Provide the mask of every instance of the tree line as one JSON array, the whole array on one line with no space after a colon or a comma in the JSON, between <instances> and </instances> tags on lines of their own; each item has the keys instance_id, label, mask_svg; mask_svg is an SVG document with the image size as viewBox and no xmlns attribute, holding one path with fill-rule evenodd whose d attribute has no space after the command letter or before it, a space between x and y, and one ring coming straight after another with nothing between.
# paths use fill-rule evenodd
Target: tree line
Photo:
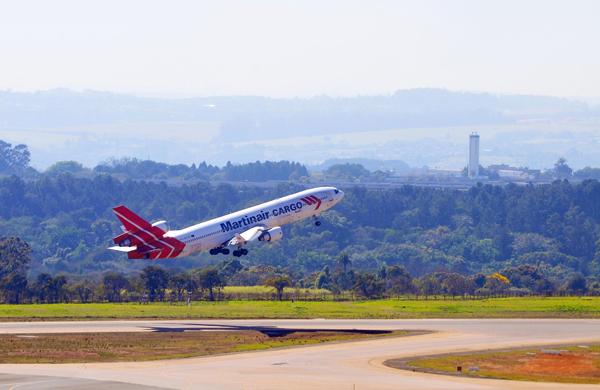
<instances>
[{"instance_id":1,"label":"tree line","mask_svg":"<svg viewBox=\"0 0 600 390\"><path fill-rule=\"evenodd\" d=\"M522 265L505 269L502 273L465 275L449 272L434 272L415 279L403 266L384 266L376 272L352 270L352 262L346 253L339 254L334 271L327 266L320 272L298 280L287 274L284 270L266 266L244 267L238 259L224 261L217 265L183 271L169 271L155 265L146 266L139 273L128 275L111 270L96 278L72 279L63 274L53 275L42 273L28 280L27 272L30 262L31 247L18 237L0 238L0 293L4 303L137 302L190 302L194 300L221 300L250 298L241 294L223 292L225 285L240 283L249 272L258 276L257 283L274 288L272 292L253 294L252 299L338 299L363 299L405 297L416 299L442 296L456 298L501 296L552 295L600 295L600 283L596 281L591 282L580 274L574 274L561 285L555 284L532 266ZM307 294L307 287L328 293ZM304 294L289 289L303 288Z\"/></svg>"},{"instance_id":2,"label":"tree line","mask_svg":"<svg viewBox=\"0 0 600 390\"><path fill-rule=\"evenodd\" d=\"M271 180L295 180L309 176L307 168L298 162L280 161L251 162L244 164L234 164L228 161L225 166L220 167L203 162L189 166L184 164L171 165L149 160L140 160L133 158L124 158L103 163L93 168L93 172L117 175L132 179L148 179L163 180L177 178L184 180L194 179L198 180L253 181L261 182Z\"/></svg>"},{"instance_id":3,"label":"tree line","mask_svg":"<svg viewBox=\"0 0 600 390\"><path fill-rule=\"evenodd\" d=\"M177 164L173 165L149 160L143 160L132 158L113 159L99 164L92 169L86 168L81 164L75 161L59 161L49 167L44 171L40 172L30 166L31 154L27 145L21 144L14 146L7 142L0 140L0 175L16 175L29 178L39 178L44 175L53 176L67 173L83 177L90 177L100 174L109 174L121 179L144 180L177 180L184 181L191 180L242 181L297 180L308 177L309 173L306 167L300 163L287 161L259 161L242 164L234 164L228 161L225 166L220 167L202 162L189 165L183 164Z\"/></svg>"}]
</instances>

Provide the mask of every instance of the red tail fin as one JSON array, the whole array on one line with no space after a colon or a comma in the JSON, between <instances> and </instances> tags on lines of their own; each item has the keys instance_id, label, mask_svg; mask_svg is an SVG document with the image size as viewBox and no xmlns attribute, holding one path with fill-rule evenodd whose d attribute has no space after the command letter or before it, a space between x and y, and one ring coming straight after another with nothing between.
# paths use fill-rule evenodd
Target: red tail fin
<instances>
[{"instance_id":1,"label":"red tail fin","mask_svg":"<svg viewBox=\"0 0 600 390\"><path fill-rule=\"evenodd\" d=\"M126 231L136 231L150 228L151 224L136 214L125 206L121 205L114 208L113 209L114 212L123 225Z\"/></svg>"},{"instance_id":2,"label":"red tail fin","mask_svg":"<svg viewBox=\"0 0 600 390\"><path fill-rule=\"evenodd\" d=\"M123 225L125 231L121 234L113 239L116 244L122 247L131 247L136 246L135 250L128 250L128 257L131 259L151 259L177 257L185 247L184 243L172 237L164 237L166 232L157 226L153 226L147 221L142 218L123 205L113 208L114 213Z\"/></svg>"}]
</instances>

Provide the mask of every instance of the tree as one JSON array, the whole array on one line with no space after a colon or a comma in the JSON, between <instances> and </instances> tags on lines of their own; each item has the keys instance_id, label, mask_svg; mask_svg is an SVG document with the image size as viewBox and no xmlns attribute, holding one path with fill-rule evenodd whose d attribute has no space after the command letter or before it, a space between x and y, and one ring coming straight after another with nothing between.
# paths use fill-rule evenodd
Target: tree
<instances>
[{"instance_id":1,"label":"tree","mask_svg":"<svg viewBox=\"0 0 600 390\"><path fill-rule=\"evenodd\" d=\"M464 276L457 273L449 273L445 274L442 282L442 287L445 293L453 296L454 297L457 295L463 295L471 293L474 289L474 286L470 280Z\"/></svg>"},{"instance_id":2,"label":"tree","mask_svg":"<svg viewBox=\"0 0 600 390\"><path fill-rule=\"evenodd\" d=\"M356 280L354 285L353 290L360 295L366 298L370 298L379 297L383 294L385 287L384 283L381 279L377 278L373 273L362 272L357 274Z\"/></svg>"},{"instance_id":3,"label":"tree","mask_svg":"<svg viewBox=\"0 0 600 390\"><path fill-rule=\"evenodd\" d=\"M537 265L526 264L522 264L515 267L510 267L503 270L502 272L514 287L527 289L531 291L544 294L548 293L548 289L553 285L544 278ZM542 280L546 280L543 283Z\"/></svg>"},{"instance_id":4,"label":"tree","mask_svg":"<svg viewBox=\"0 0 600 390\"><path fill-rule=\"evenodd\" d=\"M430 295L434 295L441 294L442 292L441 284L434 274L430 274L422 277L417 280L416 284L420 293L426 297Z\"/></svg>"},{"instance_id":5,"label":"tree","mask_svg":"<svg viewBox=\"0 0 600 390\"><path fill-rule=\"evenodd\" d=\"M555 177L562 179L565 179L571 177L572 175L573 170L567 165L566 160L564 157L560 157L557 161L554 166L554 173Z\"/></svg>"},{"instance_id":6,"label":"tree","mask_svg":"<svg viewBox=\"0 0 600 390\"><path fill-rule=\"evenodd\" d=\"M0 288L5 300L10 303L19 303L22 296L26 290L27 286L26 272L30 261L31 248L26 242L17 237L8 237L4 238L0 238Z\"/></svg>"},{"instance_id":7,"label":"tree","mask_svg":"<svg viewBox=\"0 0 600 390\"><path fill-rule=\"evenodd\" d=\"M31 259L30 260L31 248L27 243L18 237L2 237L0 240L0 279L13 274L25 274Z\"/></svg>"},{"instance_id":8,"label":"tree","mask_svg":"<svg viewBox=\"0 0 600 390\"><path fill-rule=\"evenodd\" d=\"M78 283L77 284L73 286L73 290L76 295L81 303L89 303L93 296L93 289L91 288L91 284L90 282L86 280L86 281Z\"/></svg>"},{"instance_id":9,"label":"tree","mask_svg":"<svg viewBox=\"0 0 600 390\"><path fill-rule=\"evenodd\" d=\"M588 290L587 286L587 282L581 273L575 273L570 277L566 283L563 288L567 293L571 294L580 295L584 295Z\"/></svg>"},{"instance_id":10,"label":"tree","mask_svg":"<svg viewBox=\"0 0 600 390\"><path fill-rule=\"evenodd\" d=\"M106 299L110 302L121 302L121 290L129 288L129 282L127 278L119 273L113 272L109 272L104 275L102 283L103 288Z\"/></svg>"},{"instance_id":11,"label":"tree","mask_svg":"<svg viewBox=\"0 0 600 390\"><path fill-rule=\"evenodd\" d=\"M214 290L223 288L226 284L224 280L221 276L216 268L212 267L207 267L202 269L196 273L198 282L198 286L202 289L208 291L209 295L209 300L214 302Z\"/></svg>"},{"instance_id":12,"label":"tree","mask_svg":"<svg viewBox=\"0 0 600 390\"><path fill-rule=\"evenodd\" d=\"M343 164L335 164L330 167L324 172L326 176L334 179L345 180L354 180L367 177L370 175L370 172L360 164L352 163L345 163Z\"/></svg>"},{"instance_id":13,"label":"tree","mask_svg":"<svg viewBox=\"0 0 600 390\"><path fill-rule=\"evenodd\" d=\"M480 273L472 275L469 278L471 282L475 289L481 288L485 285L486 281L486 276L483 274Z\"/></svg>"},{"instance_id":14,"label":"tree","mask_svg":"<svg viewBox=\"0 0 600 390\"><path fill-rule=\"evenodd\" d=\"M339 290L343 291L352 289L355 283L356 277L355 271L351 270L347 272L338 272L334 273L333 278L333 283L337 286Z\"/></svg>"},{"instance_id":15,"label":"tree","mask_svg":"<svg viewBox=\"0 0 600 390\"><path fill-rule=\"evenodd\" d=\"M33 291L35 295L40 303L49 302L49 297L51 288L52 280L52 276L47 273L42 273L37 276Z\"/></svg>"},{"instance_id":16,"label":"tree","mask_svg":"<svg viewBox=\"0 0 600 390\"><path fill-rule=\"evenodd\" d=\"M511 281L503 275L497 272L491 274L486 277L486 282L484 285L485 290L492 294L501 294L506 292L509 288L511 284Z\"/></svg>"},{"instance_id":17,"label":"tree","mask_svg":"<svg viewBox=\"0 0 600 390\"><path fill-rule=\"evenodd\" d=\"M326 265L323 270L317 275L315 282L315 288L322 289L331 289L332 280L328 265L327 267Z\"/></svg>"},{"instance_id":18,"label":"tree","mask_svg":"<svg viewBox=\"0 0 600 390\"><path fill-rule=\"evenodd\" d=\"M66 276L62 275L58 275L51 279L51 282L49 286L49 294L51 303L58 303L64 301L66 296L65 285L66 287L67 281Z\"/></svg>"},{"instance_id":19,"label":"tree","mask_svg":"<svg viewBox=\"0 0 600 390\"><path fill-rule=\"evenodd\" d=\"M338 265L342 268L343 272L346 273L348 268L349 267L350 267L352 263L347 253L343 252L338 255L337 260Z\"/></svg>"},{"instance_id":20,"label":"tree","mask_svg":"<svg viewBox=\"0 0 600 390\"><path fill-rule=\"evenodd\" d=\"M532 290L533 292L537 294L548 295L548 296L556 292L556 287L552 282L545 278L540 278L542 279L537 280Z\"/></svg>"},{"instance_id":21,"label":"tree","mask_svg":"<svg viewBox=\"0 0 600 390\"><path fill-rule=\"evenodd\" d=\"M61 301L65 298L65 286L67 283L67 278L63 275L59 275L53 278L50 274L44 273L40 273L37 278L33 290L38 299L39 302L53 303L57 303Z\"/></svg>"},{"instance_id":22,"label":"tree","mask_svg":"<svg viewBox=\"0 0 600 390\"><path fill-rule=\"evenodd\" d=\"M573 176L580 179L594 179L599 180L600 178L600 168L585 167L582 169L574 172Z\"/></svg>"},{"instance_id":23,"label":"tree","mask_svg":"<svg viewBox=\"0 0 600 390\"><path fill-rule=\"evenodd\" d=\"M169 286L177 293L177 297L178 301L182 301L185 292L190 296L199 286L189 273L179 273L172 276L169 281Z\"/></svg>"},{"instance_id":24,"label":"tree","mask_svg":"<svg viewBox=\"0 0 600 390\"><path fill-rule=\"evenodd\" d=\"M84 167L79 163L75 161L59 161L48 167L45 173L51 175L57 175L66 173L75 174L84 171Z\"/></svg>"},{"instance_id":25,"label":"tree","mask_svg":"<svg viewBox=\"0 0 600 390\"><path fill-rule=\"evenodd\" d=\"M2 279L0 286L4 293L4 299L6 303L17 304L21 303L21 298L27 290L28 281L24 274L18 273L14 273L9 275Z\"/></svg>"},{"instance_id":26,"label":"tree","mask_svg":"<svg viewBox=\"0 0 600 390\"><path fill-rule=\"evenodd\" d=\"M391 294L395 295L399 295L409 293L413 290L412 278L409 272L402 266L395 265L387 268L386 277L386 288Z\"/></svg>"},{"instance_id":27,"label":"tree","mask_svg":"<svg viewBox=\"0 0 600 390\"><path fill-rule=\"evenodd\" d=\"M160 267L156 266L148 266L142 270L141 277L143 283L148 295L150 301L153 301L157 298L162 301L164 297L164 291L168 284L168 273Z\"/></svg>"},{"instance_id":28,"label":"tree","mask_svg":"<svg viewBox=\"0 0 600 390\"><path fill-rule=\"evenodd\" d=\"M17 174L21 173L29 166L30 158L30 153L27 146L22 144L17 145L14 147L9 143L0 140L0 173Z\"/></svg>"},{"instance_id":29,"label":"tree","mask_svg":"<svg viewBox=\"0 0 600 390\"><path fill-rule=\"evenodd\" d=\"M291 281L289 275L276 275L268 278L264 281L264 285L272 287L276 289L277 298L280 302L282 300L285 287L291 286Z\"/></svg>"}]
</instances>

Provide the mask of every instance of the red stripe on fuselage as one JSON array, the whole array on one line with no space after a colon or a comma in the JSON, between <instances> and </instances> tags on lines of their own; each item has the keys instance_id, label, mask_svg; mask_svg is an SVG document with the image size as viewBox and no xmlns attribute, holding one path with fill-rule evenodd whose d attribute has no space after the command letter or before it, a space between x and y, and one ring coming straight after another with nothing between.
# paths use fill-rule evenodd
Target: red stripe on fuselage
<instances>
[{"instance_id":1,"label":"red stripe on fuselage","mask_svg":"<svg viewBox=\"0 0 600 390\"><path fill-rule=\"evenodd\" d=\"M317 197L315 195L311 195L310 197L316 204L317 202L317 208L316 206L315 210L318 210L321 204L321 200Z\"/></svg>"},{"instance_id":2,"label":"red stripe on fuselage","mask_svg":"<svg viewBox=\"0 0 600 390\"><path fill-rule=\"evenodd\" d=\"M311 198L307 197L302 198L300 199L308 205L310 205L314 203L314 202Z\"/></svg>"}]
</instances>

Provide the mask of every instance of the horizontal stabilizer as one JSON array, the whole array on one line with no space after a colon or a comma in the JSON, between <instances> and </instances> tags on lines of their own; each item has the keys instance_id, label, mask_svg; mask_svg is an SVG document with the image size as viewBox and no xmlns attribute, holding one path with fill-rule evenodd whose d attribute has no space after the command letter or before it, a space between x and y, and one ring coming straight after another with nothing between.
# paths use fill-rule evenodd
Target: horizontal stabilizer
<instances>
[{"instance_id":1,"label":"horizontal stabilizer","mask_svg":"<svg viewBox=\"0 0 600 390\"><path fill-rule=\"evenodd\" d=\"M109 247L108 249L121 252L125 252L126 253L131 252L137 250L137 246L111 246L113 247Z\"/></svg>"}]
</instances>

